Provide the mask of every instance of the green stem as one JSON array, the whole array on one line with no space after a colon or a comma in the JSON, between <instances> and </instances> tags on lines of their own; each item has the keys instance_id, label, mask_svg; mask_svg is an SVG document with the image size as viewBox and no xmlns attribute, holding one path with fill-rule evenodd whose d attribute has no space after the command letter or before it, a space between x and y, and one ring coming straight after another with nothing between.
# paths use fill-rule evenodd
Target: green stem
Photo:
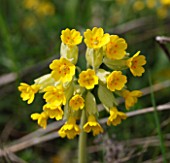
<instances>
[{"instance_id":1,"label":"green stem","mask_svg":"<svg viewBox=\"0 0 170 163\"><path fill-rule=\"evenodd\" d=\"M151 92L151 98L152 104L154 108L154 116L156 124L158 134L159 138L161 151L163 158L163 162L166 163L167 163L166 158L166 151L164 143L163 136L161 130L159 118L158 116L156 104L153 90L152 85L151 77L150 72L149 70L149 80Z\"/></svg>"},{"instance_id":2,"label":"green stem","mask_svg":"<svg viewBox=\"0 0 170 163\"><path fill-rule=\"evenodd\" d=\"M86 148L87 138L87 134L83 131L83 127L86 122L86 118L85 111L84 109L82 112L81 121L81 125L80 123L82 131L81 132L79 138L79 142L78 157L78 163L86 163L87 161L87 152Z\"/></svg>"}]
</instances>

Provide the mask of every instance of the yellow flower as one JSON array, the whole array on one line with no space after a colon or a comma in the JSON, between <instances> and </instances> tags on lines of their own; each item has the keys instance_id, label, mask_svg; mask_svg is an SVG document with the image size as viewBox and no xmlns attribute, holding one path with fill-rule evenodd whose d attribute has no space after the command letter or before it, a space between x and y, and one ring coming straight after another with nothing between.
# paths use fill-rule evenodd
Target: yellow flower
<instances>
[{"instance_id":1,"label":"yellow flower","mask_svg":"<svg viewBox=\"0 0 170 163\"><path fill-rule=\"evenodd\" d=\"M103 131L103 129L100 125L96 120L96 118L92 115L91 114L88 118L88 122L83 126L84 131L88 133L92 131L94 136L99 134L100 133L104 132Z\"/></svg>"},{"instance_id":2,"label":"yellow flower","mask_svg":"<svg viewBox=\"0 0 170 163\"><path fill-rule=\"evenodd\" d=\"M63 116L63 109L62 111L61 106L57 106L52 103L53 104L48 104L50 103L46 104L43 106L43 109L47 114L50 118L55 118L57 120L61 120Z\"/></svg>"},{"instance_id":3,"label":"yellow flower","mask_svg":"<svg viewBox=\"0 0 170 163\"><path fill-rule=\"evenodd\" d=\"M147 7L151 9L155 7L157 2L154 0L146 0L146 3Z\"/></svg>"},{"instance_id":4,"label":"yellow flower","mask_svg":"<svg viewBox=\"0 0 170 163\"><path fill-rule=\"evenodd\" d=\"M131 92L127 90L123 90L122 95L125 99L125 103L126 109L128 109L133 106L135 106L133 105L137 102L137 98L142 96L142 92L138 90L132 91Z\"/></svg>"},{"instance_id":5,"label":"yellow flower","mask_svg":"<svg viewBox=\"0 0 170 163\"><path fill-rule=\"evenodd\" d=\"M131 73L135 76L141 76L143 72L144 74L145 70L142 66L146 64L146 61L145 56L141 55L139 55L140 51L138 51L134 56L127 60L127 65L130 69Z\"/></svg>"},{"instance_id":6,"label":"yellow flower","mask_svg":"<svg viewBox=\"0 0 170 163\"><path fill-rule=\"evenodd\" d=\"M133 5L133 9L136 11L140 11L144 9L145 5L143 1L139 0L136 0Z\"/></svg>"},{"instance_id":7,"label":"yellow flower","mask_svg":"<svg viewBox=\"0 0 170 163\"><path fill-rule=\"evenodd\" d=\"M52 3L48 2L41 2L35 9L36 14L39 16L43 16L54 15L55 13L55 7Z\"/></svg>"},{"instance_id":8,"label":"yellow flower","mask_svg":"<svg viewBox=\"0 0 170 163\"><path fill-rule=\"evenodd\" d=\"M170 0L160 0L161 4L167 6L169 6L170 4Z\"/></svg>"},{"instance_id":9,"label":"yellow flower","mask_svg":"<svg viewBox=\"0 0 170 163\"><path fill-rule=\"evenodd\" d=\"M24 0L24 3L23 4L25 8L30 9L35 9L39 4L40 3L39 0Z\"/></svg>"},{"instance_id":10,"label":"yellow flower","mask_svg":"<svg viewBox=\"0 0 170 163\"><path fill-rule=\"evenodd\" d=\"M167 7L163 6L161 6L161 7L157 9L157 15L160 17L158 18L165 19L168 15L168 11Z\"/></svg>"},{"instance_id":11,"label":"yellow flower","mask_svg":"<svg viewBox=\"0 0 170 163\"><path fill-rule=\"evenodd\" d=\"M79 76L78 83L79 83L81 87L85 87L87 89L93 89L96 84L98 84L98 77L96 75L94 70L88 69L86 71L82 71Z\"/></svg>"},{"instance_id":12,"label":"yellow flower","mask_svg":"<svg viewBox=\"0 0 170 163\"><path fill-rule=\"evenodd\" d=\"M81 36L79 31L77 31L74 29L71 30L67 28L64 30L62 30L62 33L61 38L62 42L70 47L75 46L81 43L82 41L82 36Z\"/></svg>"},{"instance_id":13,"label":"yellow flower","mask_svg":"<svg viewBox=\"0 0 170 163\"><path fill-rule=\"evenodd\" d=\"M108 119L107 124L108 125L110 126L111 124L115 126L119 124L120 124L122 119L126 119L127 117L125 113L121 112L118 111L116 107L112 107L111 109L110 107L110 115Z\"/></svg>"},{"instance_id":14,"label":"yellow flower","mask_svg":"<svg viewBox=\"0 0 170 163\"><path fill-rule=\"evenodd\" d=\"M116 3L119 5L125 5L127 2L127 0L116 0Z\"/></svg>"},{"instance_id":15,"label":"yellow flower","mask_svg":"<svg viewBox=\"0 0 170 163\"><path fill-rule=\"evenodd\" d=\"M69 105L72 109L77 111L77 110L85 108L84 107L84 99L79 95L77 94L71 98L69 102Z\"/></svg>"},{"instance_id":16,"label":"yellow flower","mask_svg":"<svg viewBox=\"0 0 170 163\"><path fill-rule=\"evenodd\" d=\"M69 117L68 121L64 124L58 132L59 135L63 138L67 136L68 139L72 139L77 135L79 135L80 131L80 129L78 125L76 123L76 119L73 117Z\"/></svg>"},{"instance_id":17,"label":"yellow flower","mask_svg":"<svg viewBox=\"0 0 170 163\"><path fill-rule=\"evenodd\" d=\"M52 103L57 106L59 106L63 104L64 106L66 103L66 99L63 88L61 87L63 86L56 86L58 87L53 86L49 86L45 88L44 91L46 92L43 97L45 99L47 103Z\"/></svg>"},{"instance_id":18,"label":"yellow flower","mask_svg":"<svg viewBox=\"0 0 170 163\"><path fill-rule=\"evenodd\" d=\"M18 86L18 89L21 93L21 95L20 95L23 100L24 101L28 100L27 103L30 104L33 102L35 95L35 93L37 93L39 89L39 85L33 84L35 85L29 85L25 83L20 83L20 86Z\"/></svg>"},{"instance_id":19,"label":"yellow flower","mask_svg":"<svg viewBox=\"0 0 170 163\"><path fill-rule=\"evenodd\" d=\"M103 47L103 46L109 42L110 38L109 34L104 34L104 32L102 28L100 28L94 27L92 30L88 29L84 32L84 37L85 37L84 41L87 47L92 48L94 49Z\"/></svg>"},{"instance_id":20,"label":"yellow flower","mask_svg":"<svg viewBox=\"0 0 170 163\"><path fill-rule=\"evenodd\" d=\"M67 82L70 82L72 80L73 76L75 73L75 65L74 65L69 61L64 58L60 58L60 60L55 60L51 63L49 67L51 68L49 69L52 69L51 75L56 81L60 81L60 79L63 83Z\"/></svg>"},{"instance_id":21,"label":"yellow flower","mask_svg":"<svg viewBox=\"0 0 170 163\"><path fill-rule=\"evenodd\" d=\"M126 52L125 50L127 49L127 45L126 41L122 38L118 38L120 37L116 35L111 35L110 37L110 41L106 46L106 56L110 59L114 60L115 59L121 59L125 56Z\"/></svg>"},{"instance_id":22,"label":"yellow flower","mask_svg":"<svg viewBox=\"0 0 170 163\"><path fill-rule=\"evenodd\" d=\"M123 76L121 71L113 71L107 78L107 88L112 91L119 90L121 90L124 86L127 81L127 78L124 74Z\"/></svg>"},{"instance_id":23,"label":"yellow flower","mask_svg":"<svg viewBox=\"0 0 170 163\"><path fill-rule=\"evenodd\" d=\"M36 113L31 114L31 118L34 120L38 120L38 123L37 121L38 125L39 125L45 129L47 125L47 122L48 116L46 112L44 112L40 113L42 114Z\"/></svg>"}]
</instances>

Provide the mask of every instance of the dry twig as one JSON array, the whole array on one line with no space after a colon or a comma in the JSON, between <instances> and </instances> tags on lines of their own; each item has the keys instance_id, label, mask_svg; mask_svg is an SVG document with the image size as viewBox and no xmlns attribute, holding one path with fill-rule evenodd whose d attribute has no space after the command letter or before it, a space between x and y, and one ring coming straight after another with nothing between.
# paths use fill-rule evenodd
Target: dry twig
<instances>
[{"instance_id":1,"label":"dry twig","mask_svg":"<svg viewBox=\"0 0 170 163\"><path fill-rule=\"evenodd\" d=\"M14 144L8 146L3 149L0 150L0 156L2 156L6 154L6 152L10 151L11 152L17 152L24 149L40 143L45 142L51 140L52 140L59 137L58 133L55 131L53 132L48 134L44 136L33 137L31 136L30 135L34 135L34 136L38 133L36 132L33 134L29 134L29 136L26 138L22 139ZM147 108L135 111L129 112L127 114L128 117L144 114L155 111L153 107L148 107L150 108ZM157 107L157 110L160 111L166 110L170 109L170 103L166 103L168 104L161 105ZM102 124L105 124L107 120L107 118L104 118L100 120L101 125ZM47 129L48 131L52 129L53 130L57 130L57 128L59 127L58 125L56 129L55 126L49 126L52 128L50 129L49 130L47 125ZM55 121L54 123L56 123ZM41 133L42 131L39 133Z\"/></svg>"},{"instance_id":2,"label":"dry twig","mask_svg":"<svg viewBox=\"0 0 170 163\"><path fill-rule=\"evenodd\" d=\"M170 53L166 45L168 43L170 43L170 37L161 36L157 36L155 40L156 40L156 41L160 46L167 56L170 61Z\"/></svg>"}]
</instances>

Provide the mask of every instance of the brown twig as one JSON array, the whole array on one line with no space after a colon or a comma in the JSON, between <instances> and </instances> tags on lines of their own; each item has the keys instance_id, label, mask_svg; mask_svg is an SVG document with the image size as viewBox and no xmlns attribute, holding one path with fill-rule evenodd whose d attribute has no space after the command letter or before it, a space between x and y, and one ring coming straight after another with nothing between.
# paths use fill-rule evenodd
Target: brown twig
<instances>
[{"instance_id":1,"label":"brown twig","mask_svg":"<svg viewBox=\"0 0 170 163\"><path fill-rule=\"evenodd\" d=\"M50 58L49 58L36 64L36 65L29 67L25 69L21 72L18 73L20 74L15 73L11 73L5 74L0 76L0 87L1 87L16 81L18 77L21 78L25 78L23 77L30 75L28 74L32 74L33 71L34 73L42 71L45 68L47 68L51 61L57 57L52 57Z\"/></svg>"},{"instance_id":2,"label":"brown twig","mask_svg":"<svg viewBox=\"0 0 170 163\"><path fill-rule=\"evenodd\" d=\"M166 45L168 43L170 43L170 38L169 37L161 36L157 36L155 39L156 41L165 53L170 61L170 53Z\"/></svg>"},{"instance_id":3,"label":"brown twig","mask_svg":"<svg viewBox=\"0 0 170 163\"><path fill-rule=\"evenodd\" d=\"M152 107L147 107L149 108L145 108L140 110L133 111L126 113L127 117L131 117L143 114L150 113L148 112L153 112L154 110L154 108ZM168 103L161 105L157 106L157 110L160 111L165 110L169 110L170 108L170 103ZM100 123L103 124L107 122L107 118L104 118L100 120Z\"/></svg>"},{"instance_id":4,"label":"brown twig","mask_svg":"<svg viewBox=\"0 0 170 163\"><path fill-rule=\"evenodd\" d=\"M5 155L4 150L12 150L12 152L16 152L18 151L26 148L39 143L42 142L46 141L51 140L58 137L56 131L53 133L48 134L50 132L54 130L56 130L65 122L61 121L59 122L55 122L48 125L46 130L40 129L19 139L13 142L9 147L5 147L5 149L3 150L0 150L0 156ZM128 117L137 116L135 115L145 114L154 110L151 106L150 108L147 108L135 111L129 112L127 114ZM157 91L170 86L170 82L169 80L159 84L161 83L153 85L154 91ZM169 103L162 105L158 106L158 111L170 109L170 103ZM142 89L143 94L146 95L150 93L150 89L149 87L147 88ZM107 120L107 118L104 118L100 120L100 123L104 124ZM102 105L99 105L100 110L104 110L103 109ZM41 135L47 134L49 135L43 136ZM124 102L122 101L120 100L120 102Z\"/></svg>"},{"instance_id":5,"label":"brown twig","mask_svg":"<svg viewBox=\"0 0 170 163\"><path fill-rule=\"evenodd\" d=\"M134 29L138 29L149 24L153 23L152 19L154 18L152 17L143 17L141 18L135 19L120 25L119 25L113 29L110 30L109 33L123 34L134 30Z\"/></svg>"},{"instance_id":6,"label":"brown twig","mask_svg":"<svg viewBox=\"0 0 170 163\"><path fill-rule=\"evenodd\" d=\"M3 148L5 149L0 149L0 156L2 156L6 154L6 152L10 151L11 152L16 152L32 146L37 144L51 140L52 140L59 137L59 136L56 131L51 133L50 133L44 136L32 137L28 136L30 137L26 139L22 139L22 141L15 143L17 144L10 145L6 147ZM135 111L134 111L127 113L127 114L128 117L132 117L138 115L145 114L151 112L155 111L154 110L153 106L148 108L143 109ZM170 103L166 103L168 104L160 105L157 107L158 111L161 111L170 109ZM107 120L107 118L104 118L100 120L101 125L102 124L105 124ZM57 128L56 129L57 131Z\"/></svg>"}]
</instances>

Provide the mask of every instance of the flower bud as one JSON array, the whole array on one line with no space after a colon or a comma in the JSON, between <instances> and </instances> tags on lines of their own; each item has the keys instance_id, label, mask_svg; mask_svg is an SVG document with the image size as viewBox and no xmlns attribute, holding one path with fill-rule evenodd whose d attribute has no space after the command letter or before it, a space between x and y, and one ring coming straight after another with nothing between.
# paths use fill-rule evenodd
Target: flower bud
<instances>
[{"instance_id":1,"label":"flower bud","mask_svg":"<svg viewBox=\"0 0 170 163\"><path fill-rule=\"evenodd\" d=\"M70 46L63 44L65 43L61 43L60 51L61 57L65 58L71 62L75 65L77 63L78 57L78 47L77 46L73 46L69 47Z\"/></svg>"},{"instance_id":2,"label":"flower bud","mask_svg":"<svg viewBox=\"0 0 170 163\"><path fill-rule=\"evenodd\" d=\"M47 74L45 75L44 75L34 80L35 84L39 85L40 87L40 92L42 92L44 88L51 85L52 86L53 84L54 86L56 82L55 81L51 76L51 74Z\"/></svg>"},{"instance_id":3,"label":"flower bud","mask_svg":"<svg viewBox=\"0 0 170 163\"><path fill-rule=\"evenodd\" d=\"M102 63L103 59L103 49L102 48L98 49L95 49L87 48L86 53L86 57L87 63L90 67L91 66L95 69L99 67Z\"/></svg>"}]
</instances>

